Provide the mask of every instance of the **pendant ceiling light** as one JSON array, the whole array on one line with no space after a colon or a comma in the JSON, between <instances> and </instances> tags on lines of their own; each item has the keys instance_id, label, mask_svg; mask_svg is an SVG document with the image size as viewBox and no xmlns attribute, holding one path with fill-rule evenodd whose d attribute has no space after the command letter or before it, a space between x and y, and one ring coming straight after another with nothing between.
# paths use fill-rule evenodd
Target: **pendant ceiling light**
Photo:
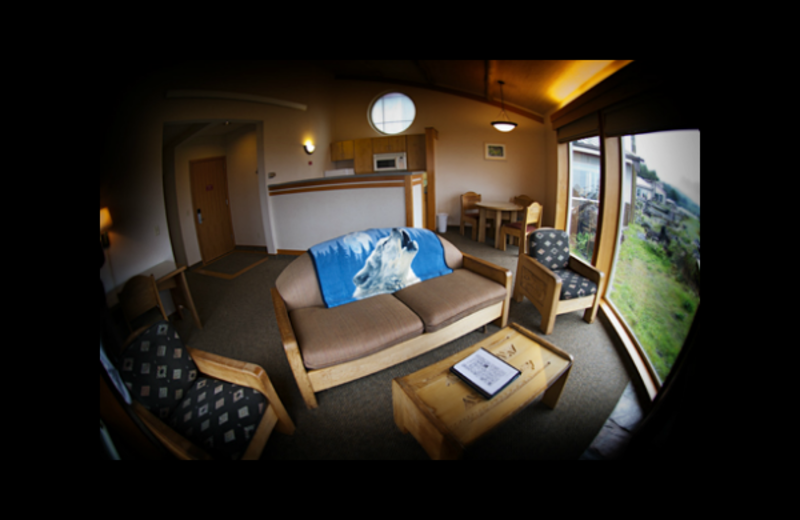
<instances>
[{"instance_id":1,"label":"pendant ceiling light","mask_svg":"<svg viewBox=\"0 0 800 520\"><path fill-rule=\"evenodd\" d=\"M501 114L504 119L500 120L492 121L491 125L498 130L502 132L508 132L514 129L517 125L517 123L511 122L505 111L504 106L504 100L502 86L504 85L504 81L499 80L498 83L500 84L501 96L501 105L502 107Z\"/></svg>"}]
</instances>

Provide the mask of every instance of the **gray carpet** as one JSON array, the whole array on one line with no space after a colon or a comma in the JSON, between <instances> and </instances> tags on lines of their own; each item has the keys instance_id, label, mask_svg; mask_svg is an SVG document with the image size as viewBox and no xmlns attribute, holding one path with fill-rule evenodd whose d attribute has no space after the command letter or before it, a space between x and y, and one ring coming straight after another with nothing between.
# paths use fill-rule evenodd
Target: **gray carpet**
<instances>
[{"instance_id":1,"label":"gray carpet","mask_svg":"<svg viewBox=\"0 0 800 520\"><path fill-rule=\"evenodd\" d=\"M274 431L263 453L262 459L428 459L426 453L411 436L402 434L395 425L392 412L391 380L418 370L473 344L485 336L479 330L422 356L368 377L318 394L319 408L308 411L299 393L282 348L270 295L276 276L296 257L276 255L233 280L224 280L187 271L187 278L195 304L205 327L202 331L194 327L190 317L175 322L181 337L192 347L255 363L265 368L297 428L295 435L287 436ZM557 407L553 410L533 404L469 447L463 459L545 459L578 460L606 422L630 380L622 359L598 318L592 325L582 321L583 311L557 316L554 332L546 338L574 356L575 362ZM516 271L517 247L511 246L504 252L494 249L489 241L482 245L459 235L457 228L450 228L444 236L463 251ZM526 298L519 305L512 300L509 320L539 333L540 314ZM487 335L497 331L497 327L489 325Z\"/></svg>"},{"instance_id":2,"label":"gray carpet","mask_svg":"<svg viewBox=\"0 0 800 520\"><path fill-rule=\"evenodd\" d=\"M228 279L243 274L247 269L251 268L257 263L268 259L266 252L259 252L240 250L235 250L206 265L192 270L196 272L213 276L217 276Z\"/></svg>"}]
</instances>

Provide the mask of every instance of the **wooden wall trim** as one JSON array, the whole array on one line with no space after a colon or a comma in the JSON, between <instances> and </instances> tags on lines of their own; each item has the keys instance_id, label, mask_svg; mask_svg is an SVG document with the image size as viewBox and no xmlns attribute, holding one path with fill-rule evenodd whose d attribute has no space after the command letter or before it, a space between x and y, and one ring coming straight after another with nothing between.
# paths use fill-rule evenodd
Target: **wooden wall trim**
<instances>
[{"instance_id":1,"label":"wooden wall trim","mask_svg":"<svg viewBox=\"0 0 800 520\"><path fill-rule=\"evenodd\" d=\"M398 181L399 182L383 183L353 184L344 185L322 186L317 186L305 187L280 191L270 192L270 196L319 191L344 190L361 189L388 188L404 187L404 182Z\"/></svg>"},{"instance_id":2,"label":"wooden wall trim","mask_svg":"<svg viewBox=\"0 0 800 520\"><path fill-rule=\"evenodd\" d=\"M601 140L601 199L598 218L596 244L593 256L593 265L605 274L601 286L597 288L601 298L605 298L607 286L614 261L616 246L621 200L621 138L606 138Z\"/></svg>"},{"instance_id":3,"label":"wooden wall trim","mask_svg":"<svg viewBox=\"0 0 800 520\"><path fill-rule=\"evenodd\" d=\"M388 174L372 176L356 175L332 178L317 178L307 179L281 184L274 184L269 186L270 191L285 189L289 189L301 186L312 185L342 184L351 183L360 183L386 181L401 181L408 175Z\"/></svg>"},{"instance_id":4,"label":"wooden wall trim","mask_svg":"<svg viewBox=\"0 0 800 520\"><path fill-rule=\"evenodd\" d=\"M427 192L424 196L426 210L424 227L435 232L436 224L436 163L435 159L436 153L436 145L438 138L438 131L432 127L425 128L426 144L426 155L427 187Z\"/></svg>"}]
</instances>

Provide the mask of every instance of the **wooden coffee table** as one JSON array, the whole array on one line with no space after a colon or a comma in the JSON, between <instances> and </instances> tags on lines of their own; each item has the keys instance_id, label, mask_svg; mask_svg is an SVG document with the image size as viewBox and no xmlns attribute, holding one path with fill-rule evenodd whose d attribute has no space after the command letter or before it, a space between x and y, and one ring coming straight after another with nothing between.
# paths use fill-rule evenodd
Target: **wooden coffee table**
<instances>
[{"instance_id":1,"label":"wooden coffee table","mask_svg":"<svg viewBox=\"0 0 800 520\"><path fill-rule=\"evenodd\" d=\"M542 402L552 409L557 404L573 362L572 356L517 324L512 324L502 330L466 349L435 364L404 377L394 379L392 383L394 418L397 425L403 433L411 432L432 459L458 459L468 445L531 403L543 393ZM520 370L522 374L507 387L488 401L448 370L455 364L482 347Z\"/></svg>"}]
</instances>

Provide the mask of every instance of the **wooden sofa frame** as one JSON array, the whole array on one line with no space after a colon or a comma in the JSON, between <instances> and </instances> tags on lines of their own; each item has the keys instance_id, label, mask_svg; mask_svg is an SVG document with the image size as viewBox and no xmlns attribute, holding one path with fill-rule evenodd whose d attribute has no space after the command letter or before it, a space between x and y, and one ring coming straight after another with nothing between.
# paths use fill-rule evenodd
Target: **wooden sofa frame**
<instances>
[{"instance_id":1,"label":"wooden sofa frame","mask_svg":"<svg viewBox=\"0 0 800 520\"><path fill-rule=\"evenodd\" d=\"M505 327L508 321L510 300L512 292L512 274L510 270L500 267L463 252L463 268L502 284L506 289L506 298L502 301L480 310L450 325L432 333L423 332L421 335L370 355L326 368L310 370L305 367L284 300L276 288L271 289L275 312L283 346L299 389L308 409L318 408L318 404L315 393L367 376L408 360L437 348L491 322L500 327Z\"/></svg>"}]
</instances>

